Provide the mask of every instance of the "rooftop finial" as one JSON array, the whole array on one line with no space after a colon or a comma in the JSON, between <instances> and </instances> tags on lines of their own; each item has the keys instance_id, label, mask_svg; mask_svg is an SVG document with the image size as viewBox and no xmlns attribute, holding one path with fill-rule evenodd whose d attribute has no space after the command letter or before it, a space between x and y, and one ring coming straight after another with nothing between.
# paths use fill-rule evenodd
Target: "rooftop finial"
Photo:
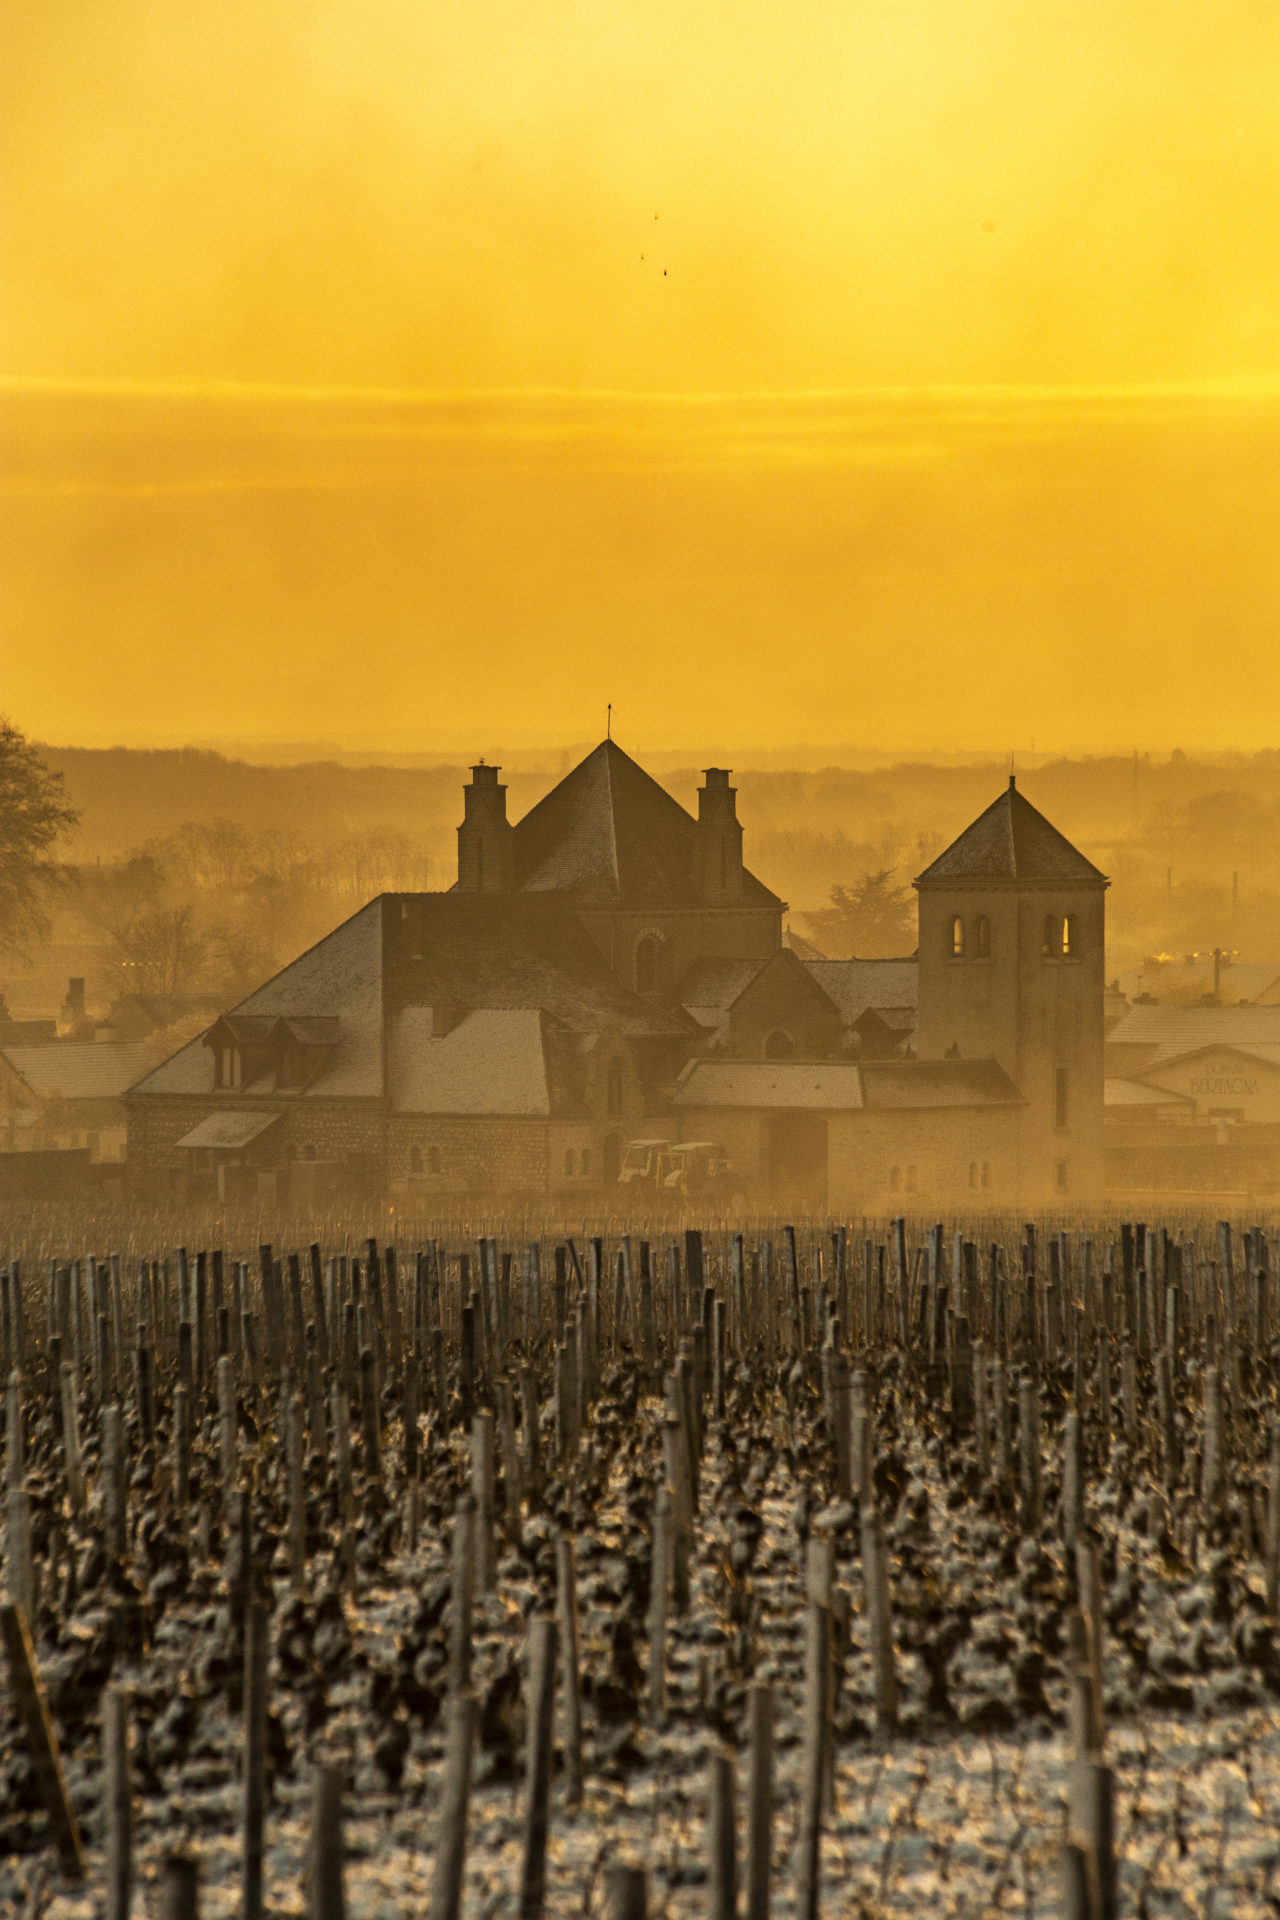
<instances>
[{"instance_id":1,"label":"rooftop finial","mask_svg":"<svg viewBox=\"0 0 1280 1920\"><path fill-rule=\"evenodd\" d=\"M611 740L611 714L612 710L611 703L608 703L606 711L607 719L607 724L606 737Z\"/></svg>"}]
</instances>

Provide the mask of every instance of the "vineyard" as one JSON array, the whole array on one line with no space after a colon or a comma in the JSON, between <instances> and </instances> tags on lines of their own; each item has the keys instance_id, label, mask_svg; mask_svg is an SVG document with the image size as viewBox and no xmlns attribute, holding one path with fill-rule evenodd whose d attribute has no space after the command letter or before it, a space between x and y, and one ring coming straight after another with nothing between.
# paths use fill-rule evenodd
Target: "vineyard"
<instances>
[{"instance_id":1,"label":"vineyard","mask_svg":"<svg viewBox=\"0 0 1280 1920\"><path fill-rule=\"evenodd\" d=\"M136 1242L145 1224L99 1221L127 1251L83 1254L19 1222L0 1279L0 1362L6 1382L0 1911L17 1915L408 1916L810 1916L1273 1914L1280 1910L1280 1352L1268 1234L1235 1224L1051 1226L992 1220L981 1238L903 1221L534 1237L509 1225L350 1239L326 1221L282 1241L158 1250Z\"/></svg>"}]
</instances>

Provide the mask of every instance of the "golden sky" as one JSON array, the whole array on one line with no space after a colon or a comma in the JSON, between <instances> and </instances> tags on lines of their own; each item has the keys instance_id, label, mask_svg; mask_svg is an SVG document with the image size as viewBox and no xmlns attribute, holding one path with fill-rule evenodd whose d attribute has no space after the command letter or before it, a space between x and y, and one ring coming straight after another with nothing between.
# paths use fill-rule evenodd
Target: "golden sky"
<instances>
[{"instance_id":1,"label":"golden sky","mask_svg":"<svg viewBox=\"0 0 1280 1920\"><path fill-rule=\"evenodd\" d=\"M1280 523L1280 16L1252 0L842 0L618 0L253 0L15 0L0 24L0 163L4 201L0 369L3 704L29 733L60 740L311 737L430 746L588 735L611 697L624 741L940 745L1274 744L1279 726L1277 528Z\"/></svg>"}]
</instances>

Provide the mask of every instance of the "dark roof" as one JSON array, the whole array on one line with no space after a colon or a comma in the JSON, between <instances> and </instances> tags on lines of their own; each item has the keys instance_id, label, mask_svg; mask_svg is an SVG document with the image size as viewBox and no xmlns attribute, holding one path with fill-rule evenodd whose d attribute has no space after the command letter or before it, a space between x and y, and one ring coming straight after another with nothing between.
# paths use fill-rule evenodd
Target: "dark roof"
<instances>
[{"instance_id":1,"label":"dark roof","mask_svg":"<svg viewBox=\"0 0 1280 1920\"><path fill-rule=\"evenodd\" d=\"M514 826L515 883L520 890L567 892L577 905L646 908L703 906L694 882L694 849L697 826L693 817L612 740L603 741ZM781 900L744 869L744 903L781 908Z\"/></svg>"},{"instance_id":2,"label":"dark roof","mask_svg":"<svg viewBox=\"0 0 1280 1920\"><path fill-rule=\"evenodd\" d=\"M1105 886L1108 880L1017 789L1012 774L1007 789L913 882L916 886L974 881L1067 883Z\"/></svg>"},{"instance_id":3,"label":"dark roof","mask_svg":"<svg viewBox=\"0 0 1280 1920\"><path fill-rule=\"evenodd\" d=\"M406 950L395 970L394 1000L400 1005L450 1005L458 1009L538 1009L577 1031L598 1031L606 1026L635 1036L686 1037L693 1028L686 1015L667 1011L618 984L598 947L577 918L571 901L549 893L477 894L452 892L388 897L389 925Z\"/></svg>"},{"instance_id":4,"label":"dark roof","mask_svg":"<svg viewBox=\"0 0 1280 1920\"><path fill-rule=\"evenodd\" d=\"M1021 1095L1002 1068L994 1060L921 1062L783 1061L759 1062L694 1060L682 1070L673 1101L677 1108L789 1109L851 1111L897 1109L1010 1107L1021 1103Z\"/></svg>"}]
</instances>

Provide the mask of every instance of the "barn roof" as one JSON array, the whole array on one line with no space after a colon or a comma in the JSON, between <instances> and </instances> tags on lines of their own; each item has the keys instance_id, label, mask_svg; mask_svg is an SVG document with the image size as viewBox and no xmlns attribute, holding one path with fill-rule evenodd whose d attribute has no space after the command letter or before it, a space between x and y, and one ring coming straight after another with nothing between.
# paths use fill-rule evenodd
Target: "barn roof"
<instances>
[{"instance_id":1,"label":"barn roof","mask_svg":"<svg viewBox=\"0 0 1280 1920\"><path fill-rule=\"evenodd\" d=\"M1011 774L1007 789L941 854L913 882L917 887L975 881L1033 883L1038 882L1106 886L1106 877L1016 789L1015 778Z\"/></svg>"}]
</instances>

